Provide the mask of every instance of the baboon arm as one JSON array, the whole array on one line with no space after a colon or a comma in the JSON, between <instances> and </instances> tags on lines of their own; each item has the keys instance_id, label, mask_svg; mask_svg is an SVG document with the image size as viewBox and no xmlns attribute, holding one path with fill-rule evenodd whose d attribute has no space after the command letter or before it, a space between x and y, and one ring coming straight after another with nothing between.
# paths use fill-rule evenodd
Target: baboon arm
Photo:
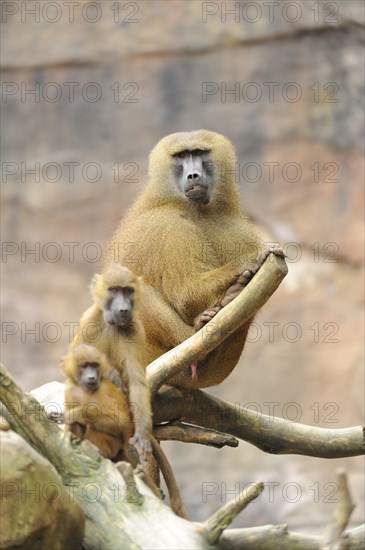
<instances>
[{"instance_id":1,"label":"baboon arm","mask_svg":"<svg viewBox=\"0 0 365 550\"><path fill-rule=\"evenodd\" d=\"M220 303L228 288L233 284L240 273L254 266L255 259L261 248L261 242L253 235L249 237L251 246L230 253L231 248L247 239L246 230L242 218L227 221L233 228L229 234L226 254L223 246L217 251L210 251L203 248L205 236L199 234L195 239L196 225L188 220L177 219L176 213L168 211L158 218L159 226L155 220L150 221L142 215L135 226L136 231L142 234L145 230L143 224L148 227L152 236L159 242L161 232L165 236L164 241L153 249L153 263L149 264L149 251L142 247L139 251L138 261L144 266L142 272L146 282L153 287L154 291L149 290L148 285L145 284L152 307L147 304L149 314L156 317L157 328L153 331L168 338L168 348L175 346L191 335L185 327L192 326L196 317L206 309ZM146 312L143 321L150 341L151 329ZM183 235L193 235L185 245L180 244ZM163 321L159 323L159 317L162 313ZM160 272L156 272L159 265ZM223 258L218 257L223 253Z\"/></svg>"},{"instance_id":2,"label":"baboon arm","mask_svg":"<svg viewBox=\"0 0 365 550\"><path fill-rule=\"evenodd\" d=\"M197 286L202 288L207 295L211 295L214 302L214 297L225 291L237 276L240 270L236 262L233 261L203 274L197 279Z\"/></svg>"},{"instance_id":3,"label":"baboon arm","mask_svg":"<svg viewBox=\"0 0 365 550\"><path fill-rule=\"evenodd\" d=\"M174 347L194 334L195 332L194 328L185 323L180 316L162 297L159 292L149 285L145 283L143 285L143 298L140 303L140 317L144 326L148 328L148 339L154 341L163 348L170 349Z\"/></svg>"},{"instance_id":4,"label":"baboon arm","mask_svg":"<svg viewBox=\"0 0 365 550\"><path fill-rule=\"evenodd\" d=\"M170 286L165 288L166 297L173 305L179 314L172 310L178 317L181 322L187 321L187 326L193 325L197 316L207 309L216 306L224 296L227 290L232 284L237 277L240 270L236 262L230 262L222 266L201 274L196 274L193 283L187 278L178 282L178 293L171 282ZM170 347L174 347L192 335L190 333L181 338L182 334L172 326L175 343ZM165 336L166 330L164 327L163 335ZM176 336L180 337L176 342Z\"/></svg>"},{"instance_id":5,"label":"baboon arm","mask_svg":"<svg viewBox=\"0 0 365 550\"><path fill-rule=\"evenodd\" d=\"M146 436L150 434L152 429L152 423L151 402L149 390L146 380L145 370L144 366L131 357L126 363L125 367L127 371L129 387L129 399L136 428L136 434Z\"/></svg>"}]
</instances>

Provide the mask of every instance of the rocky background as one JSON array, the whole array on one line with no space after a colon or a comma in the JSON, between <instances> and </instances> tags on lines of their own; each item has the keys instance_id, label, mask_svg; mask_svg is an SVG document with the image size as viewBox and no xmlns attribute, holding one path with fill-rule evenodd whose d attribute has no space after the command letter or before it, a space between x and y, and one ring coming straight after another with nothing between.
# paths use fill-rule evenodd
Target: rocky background
<instances>
[{"instance_id":1,"label":"rocky background","mask_svg":"<svg viewBox=\"0 0 365 550\"><path fill-rule=\"evenodd\" d=\"M56 379L63 380L57 365L65 352L74 326L89 303L88 286L91 275L102 267L102 256L116 224L144 184L149 150L162 136L175 131L205 128L225 134L235 143L239 160L238 175L246 212L257 224L265 240L282 242L288 254L289 275L257 319L239 366L221 386L210 390L228 401L286 418L331 429L363 423L363 364L364 324L363 310L364 46L364 2L355 0L330 2L205 2L195 1L85 2L44 2L2 2L2 308L2 359L20 385L27 390ZM270 456L241 441L239 448L218 450L173 443L165 444L192 519L204 519L249 482L261 479L269 483L266 492L235 521L236 527L287 522L293 530L320 532L333 513L336 499L335 468L345 466L357 505L351 524L363 521L363 458L330 461L296 456Z\"/></svg>"}]
</instances>

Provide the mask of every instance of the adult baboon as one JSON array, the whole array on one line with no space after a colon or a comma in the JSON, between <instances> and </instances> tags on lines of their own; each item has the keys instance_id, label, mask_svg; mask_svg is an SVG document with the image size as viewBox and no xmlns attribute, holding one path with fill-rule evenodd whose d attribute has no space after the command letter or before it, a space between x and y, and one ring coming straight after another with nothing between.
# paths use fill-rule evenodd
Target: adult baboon
<instances>
[{"instance_id":1,"label":"adult baboon","mask_svg":"<svg viewBox=\"0 0 365 550\"><path fill-rule=\"evenodd\" d=\"M176 133L163 138L150 153L149 180L144 190L121 223L115 234L107 254L105 267L116 261L128 266L144 278L144 298L140 311L147 338L147 356L149 362L185 340L212 318L218 310L236 296L248 282L268 254L254 228L243 214L236 177L236 158L234 148L227 138L212 131L200 130L191 132ZM218 384L224 380L237 364L245 343L251 319L202 360L188 367L169 382L182 387L205 387Z\"/></svg>"}]
</instances>

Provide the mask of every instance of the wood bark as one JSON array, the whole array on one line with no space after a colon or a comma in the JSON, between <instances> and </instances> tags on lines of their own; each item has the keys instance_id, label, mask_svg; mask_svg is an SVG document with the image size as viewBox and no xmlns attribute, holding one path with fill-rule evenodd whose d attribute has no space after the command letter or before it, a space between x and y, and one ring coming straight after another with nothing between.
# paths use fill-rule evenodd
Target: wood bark
<instances>
[{"instance_id":1,"label":"wood bark","mask_svg":"<svg viewBox=\"0 0 365 550\"><path fill-rule=\"evenodd\" d=\"M64 434L54 421L48 418L42 406L30 395L24 393L13 381L7 370L0 365L0 398L6 409L6 416L11 428L19 434L56 468L71 496L79 502L85 515L85 534L83 546L86 550L125 548L196 549L220 548L224 550L261 549L319 549L329 540L357 550L363 547L364 532L362 527L343 533L349 514L347 491L343 491L345 513L326 538L305 536L288 532L285 526L265 526L249 529L225 530L234 517L264 488L262 483L255 484L242 492L239 499L226 504L204 523L193 523L174 514L144 483L141 476L126 463L115 464L101 457L95 447L87 441L81 442L70 433ZM158 389L184 367L213 349L260 309L279 285L287 270L285 262L276 256L271 256L240 295L229 304L201 331L155 361L148 367L148 379L154 394L154 422L158 423L179 419L179 424L156 427L155 435L163 440L168 438L217 446L238 444L235 437L248 441L266 452L277 453L293 453L332 458L364 454L363 428L357 427L340 430L327 430L288 422L282 419L259 415L254 411L235 407L199 390L185 392L171 388ZM197 426L187 426L182 422L187 422Z\"/></svg>"}]
</instances>

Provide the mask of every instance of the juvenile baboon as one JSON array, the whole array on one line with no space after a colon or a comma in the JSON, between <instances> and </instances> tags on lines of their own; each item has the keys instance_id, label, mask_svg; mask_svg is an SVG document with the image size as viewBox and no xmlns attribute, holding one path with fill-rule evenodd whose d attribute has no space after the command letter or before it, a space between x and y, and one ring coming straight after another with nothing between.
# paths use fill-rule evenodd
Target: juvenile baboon
<instances>
[{"instance_id":1,"label":"juvenile baboon","mask_svg":"<svg viewBox=\"0 0 365 550\"><path fill-rule=\"evenodd\" d=\"M111 368L104 353L89 345L82 344L74 347L62 360L61 367L67 377L65 395L65 410L64 415L67 429L77 435L81 440L86 439L94 444L105 458L118 458L130 461L128 450L128 442L133 433L134 427L127 397L106 377Z\"/></svg>"},{"instance_id":2,"label":"juvenile baboon","mask_svg":"<svg viewBox=\"0 0 365 550\"><path fill-rule=\"evenodd\" d=\"M148 363L185 340L212 318L218 310L235 297L247 283L268 255L255 229L243 214L236 177L236 158L234 148L228 139L214 132L200 130L191 132L176 133L163 138L150 153L149 178L147 185L118 228L107 253L105 268L115 261L125 264L144 278L144 299L139 312L147 334L147 354ZM245 343L251 319L202 360L190 366L169 382L182 387L205 387L221 383L237 364Z\"/></svg>"},{"instance_id":3,"label":"juvenile baboon","mask_svg":"<svg viewBox=\"0 0 365 550\"><path fill-rule=\"evenodd\" d=\"M141 291L141 281L129 269L113 262L102 275L95 275L91 288L93 304L83 315L77 332L70 349L80 344L91 344L104 353L112 368L117 370L120 376L122 384L121 389L127 393L135 425L134 441L142 461L146 460L147 456L151 451L150 437L152 429L152 419L150 395L146 380L146 351L145 332L138 316L138 310L144 299L139 300ZM116 383L115 371L111 371L110 379Z\"/></svg>"}]
</instances>

